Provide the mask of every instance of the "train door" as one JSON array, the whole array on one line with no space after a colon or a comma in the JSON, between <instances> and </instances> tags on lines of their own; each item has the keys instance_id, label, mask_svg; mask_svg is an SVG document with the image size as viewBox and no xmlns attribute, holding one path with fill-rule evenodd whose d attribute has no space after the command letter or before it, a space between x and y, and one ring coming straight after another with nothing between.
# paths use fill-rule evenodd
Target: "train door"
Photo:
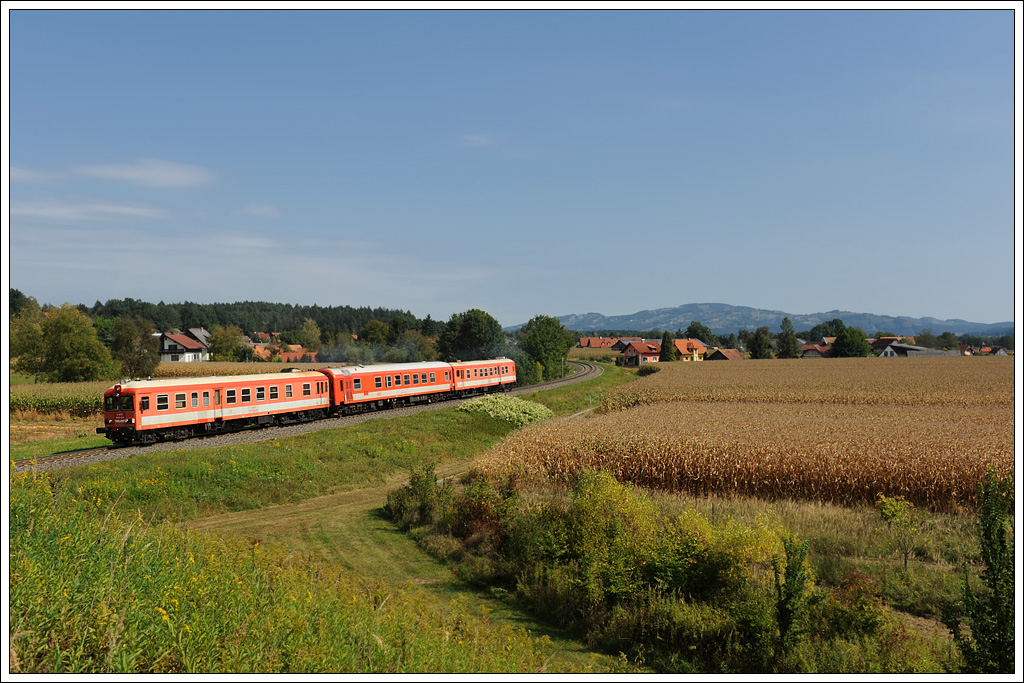
<instances>
[{"instance_id":1,"label":"train door","mask_svg":"<svg viewBox=\"0 0 1024 683\"><path fill-rule=\"evenodd\" d=\"M223 418L223 393L221 389L213 389L213 413L215 421L221 421Z\"/></svg>"}]
</instances>

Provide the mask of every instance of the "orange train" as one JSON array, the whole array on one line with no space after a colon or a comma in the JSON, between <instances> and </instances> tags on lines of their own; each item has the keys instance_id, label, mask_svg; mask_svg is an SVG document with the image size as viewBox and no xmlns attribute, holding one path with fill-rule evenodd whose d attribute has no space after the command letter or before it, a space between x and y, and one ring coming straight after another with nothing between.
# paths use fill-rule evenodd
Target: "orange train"
<instances>
[{"instance_id":1,"label":"orange train","mask_svg":"<svg viewBox=\"0 0 1024 683\"><path fill-rule=\"evenodd\" d=\"M448 363L436 362L402 363L321 369L316 371L285 370L279 373L215 377L125 381L104 392L104 426L96 430L118 444L146 444L228 432L253 427L292 424L365 411L451 399L510 389L516 382L515 362L506 358Z\"/></svg>"}]
</instances>

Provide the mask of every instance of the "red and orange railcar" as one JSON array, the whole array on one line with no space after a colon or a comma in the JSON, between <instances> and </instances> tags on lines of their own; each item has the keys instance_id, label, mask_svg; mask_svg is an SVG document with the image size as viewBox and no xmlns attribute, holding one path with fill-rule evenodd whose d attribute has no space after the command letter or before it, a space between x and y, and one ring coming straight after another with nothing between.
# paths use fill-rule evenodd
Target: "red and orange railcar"
<instances>
[{"instance_id":1,"label":"red and orange railcar","mask_svg":"<svg viewBox=\"0 0 1024 683\"><path fill-rule=\"evenodd\" d=\"M516 382L515 361L500 359L450 363L433 362L388 364L323 369L316 371L285 371L280 373L218 377L126 381L109 388L104 395L104 426L96 430L116 443L150 443L208 435L254 427L291 424L368 410L423 403L510 389Z\"/></svg>"}]
</instances>

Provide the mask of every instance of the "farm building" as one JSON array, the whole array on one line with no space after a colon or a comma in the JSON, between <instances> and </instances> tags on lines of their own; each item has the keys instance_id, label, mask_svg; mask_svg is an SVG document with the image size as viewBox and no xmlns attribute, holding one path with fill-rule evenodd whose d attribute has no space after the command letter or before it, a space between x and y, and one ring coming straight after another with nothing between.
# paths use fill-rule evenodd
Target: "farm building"
<instances>
[{"instance_id":1,"label":"farm building","mask_svg":"<svg viewBox=\"0 0 1024 683\"><path fill-rule=\"evenodd\" d=\"M957 350L946 351L907 344L896 343L892 343L883 350L879 357L893 357L940 356L960 356L961 352Z\"/></svg>"},{"instance_id":2,"label":"farm building","mask_svg":"<svg viewBox=\"0 0 1024 683\"><path fill-rule=\"evenodd\" d=\"M706 360L741 360L745 359L745 355L741 351L734 349L720 349L715 349L715 350L706 356Z\"/></svg>"}]
</instances>

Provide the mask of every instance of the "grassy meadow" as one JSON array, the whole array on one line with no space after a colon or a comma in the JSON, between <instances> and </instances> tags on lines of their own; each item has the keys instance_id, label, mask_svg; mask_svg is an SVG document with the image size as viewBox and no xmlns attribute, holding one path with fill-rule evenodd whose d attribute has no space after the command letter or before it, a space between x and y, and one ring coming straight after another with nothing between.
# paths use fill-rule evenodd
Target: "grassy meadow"
<instances>
[{"instance_id":1,"label":"grassy meadow","mask_svg":"<svg viewBox=\"0 0 1024 683\"><path fill-rule=\"evenodd\" d=\"M964 574L978 586L980 552L971 505L933 505L910 490L885 488L885 495L911 497L904 527L885 522L871 496L822 496L728 484L740 461L777 468L744 473L751 483L766 471L818 473L817 489L838 491L843 484L825 477L824 460L872 444L874 450L909 433L914 449L936 458L941 440L914 436L920 408L960 417L954 434L966 453L948 467L974 467L972 452L1003 468L1007 413L1012 434L1012 365L965 358L955 370L909 359L865 359L864 365L827 361L671 364L645 380L612 365L596 380L523 397L551 409L555 417L520 429L505 414L446 409L243 446L160 452L47 473L11 474L10 632L12 672L596 672L940 672L964 665L939 618L942 604L957 602ZM856 378L873 361L905 375L887 390L904 397L924 381L933 397L946 386L981 392L991 418L970 411L971 402L949 398L921 406L892 399ZM777 433L824 434L818 441L778 437ZM773 373L787 400L770 401ZM873 427L891 438L864 441ZM787 384L785 365L805 380ZM961 469L968 489L974 469ZM858 400L835 400L851 391Z\"/></svg>"}]
</instances>

